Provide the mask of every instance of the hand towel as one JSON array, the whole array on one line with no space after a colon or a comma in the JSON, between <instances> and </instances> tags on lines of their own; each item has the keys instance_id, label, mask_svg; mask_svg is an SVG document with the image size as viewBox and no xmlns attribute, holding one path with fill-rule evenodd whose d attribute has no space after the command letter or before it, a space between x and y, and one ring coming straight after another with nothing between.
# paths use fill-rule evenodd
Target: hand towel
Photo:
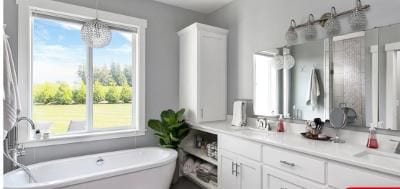
<instances>
[{"instance_id":1,"label":"hand towel","mask_svg":"<svg viewBox=\"0 0 400 189\"><path fill-rule=\"evenodd\" d=\"M11 128L16 121L21 109L19 94L17 83L17 78L11 48L8 39L9 37L5 34L3 39L5 51L4 74L4 100L3 98L4 106L4 120L3 133L4 139Z\"/></svg>"},{"instance_id":2,"label":"hand towel","mask_svg":"<svg viewBox=\"0 0 400 189\"><path fill-rule=\"evenodd\" d=\"M244 101L235 101L233 107L234 105L233 110L232 125L235 126L245 126L246 124L246 102Z\"/></svg>"},{"instance_id":3,"label":"hand towel","mask_svg":"<svg viewBox=\"0 0 400 189\"><path fill-rule=\"evenodd\" d=\"M320 92L318 77L317 78L316 70L314 69L312 69L310 79L308 88L307 93L308 93L307 97L306 102L307 105L311 105L312 106L312 110L316 110L314 109L317 108L318 104L318 97L321 95Z\"/></svg>"}]
</instances>

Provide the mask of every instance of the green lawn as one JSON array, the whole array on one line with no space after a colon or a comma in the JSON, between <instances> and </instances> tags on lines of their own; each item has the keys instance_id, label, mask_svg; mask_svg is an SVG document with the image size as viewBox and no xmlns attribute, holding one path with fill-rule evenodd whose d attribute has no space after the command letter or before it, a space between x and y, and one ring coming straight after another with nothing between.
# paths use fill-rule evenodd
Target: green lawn
<instances>
[{"instance_id":1,"label":"green lawn","mask_svg":"<svg viewBox=\"0 0 400 189\"><path fill-rule=\"evenodd\" d=\"M38 124L46 122L49 123L49 122L53 124L51 131L52 134L66 134L70 120L82 121L86 120L86 105L34 105L33 110L33 117L34 121ZM132 104L95 104L93 108L94 116L94 128L110 128L131 125L132 111Z\"/></svg>"}]
</instances>

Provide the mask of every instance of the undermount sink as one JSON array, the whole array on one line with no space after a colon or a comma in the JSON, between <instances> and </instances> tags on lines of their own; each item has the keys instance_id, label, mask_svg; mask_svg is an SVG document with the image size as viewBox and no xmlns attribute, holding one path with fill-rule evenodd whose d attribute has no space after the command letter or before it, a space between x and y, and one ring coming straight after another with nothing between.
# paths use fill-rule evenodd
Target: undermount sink
<instances>
[{"instance_id":1,"label":"undermount sink","mask_svg":"<svg viewBox=\"0 0 400 189\"><path fill-rule=\"evenodd\" d=\"M400 170L400 155L394 154L396 153L391 154L391 153L382 152L371 150L365 150L361 152L354 155L354 157L360 158L368 161L372 163L373 164L378 164L385 165L392 168Z\"/></svg>"}]
</instances>

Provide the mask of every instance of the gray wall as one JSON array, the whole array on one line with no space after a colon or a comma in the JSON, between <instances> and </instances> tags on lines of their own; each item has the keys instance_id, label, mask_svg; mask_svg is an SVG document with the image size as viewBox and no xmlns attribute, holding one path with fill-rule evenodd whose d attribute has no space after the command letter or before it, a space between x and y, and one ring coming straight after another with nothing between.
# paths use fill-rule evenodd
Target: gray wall
<instances>
[{"instance_id":1,"label":"gray wall","mask_svg":"<svg viewBox=\"0 0 400 189\"><path fill-rule=\"evenodd\" d=\"M178 37L176 32L188 25L194 22L204 22L205 15L191 11L147 0L114 0L112 1L101 1L100 8L104 10L136 17L148 20L148 26L146 34L146 119L153 118L158 118L161 111L169 108L178 109L178 74L179 70L178 59ZM134 138L125 138L112 140L82 143L27 149L27 155L23 158L23 162L32 163L67 157L93 153L132 148L135 146ZM11 37L11 43L15 58L17 54L17 6L15 0L5 0L5 10L4 14L7 27L6 31ZM158 145L151 131L147 131L145 136L137 137L137 146L151 146ZM94 8L95 1L91 0L82 1L72 0L68 0L68 2Z\"/></svg>"},{"instance_id":2,"label":"gray wall","mask_svg":"<svg viewBox=\"0 0 400 189\"><path fill-rule=\"evenodd\" d=\"M351 9L354 5L354 0L299 0L295 1L291 0L236 0L230 4L207 16L206 21L209 24L229 29L230 30L228 42L228 111L232 113L232 103L235 98L252 99L252 54L257 51L275 48L285 45L284 33L288 30L290 18L294 18L298 23L306 21L308 13L313 13L316 18L329 11L331 6L335 6L338 11ZM397 10L400 5L400 1L396 0L364 0L361 2L370 4L371 8L367 14L369 21L368 29L377 26L382 26L400 22L400 11ZM350 30L347 17L341 17L341 24L343 33L348 33ZM318 37L322 37L321 32ZM302 36L301 31L299 35Z\"/></svg>"},{"instance_id":3,"label":"gray wall","mask_svg":"<svg viewBox=\"0 0 400 189\"><path fill-rule=\"evenodd\" d=\"M301 115L300 119L307 120L312 120L317 117L323 118L325 113L324 104L324 97L325 99L324 90L324 40L318 40L313 42L292 46L291 48L291 52L296 61L296 65L290 70L291 74L291 90L290 95L291 99L289 110L293 116L294 114L292 107L295 105L297 109L301 110ZM311 75L312 68L316 70L318 80L321 94L318 99L318 106L313 110L311 105L306 105L306 100L308 97L309 84Z\"/></svg>"}]
</instances>

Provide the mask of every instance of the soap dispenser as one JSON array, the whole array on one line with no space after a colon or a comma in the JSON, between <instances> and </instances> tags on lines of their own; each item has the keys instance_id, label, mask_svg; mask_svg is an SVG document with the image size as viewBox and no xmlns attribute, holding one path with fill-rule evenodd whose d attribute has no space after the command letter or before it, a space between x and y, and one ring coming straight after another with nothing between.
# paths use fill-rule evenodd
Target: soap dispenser
<instances>
[{"instance_id":1,"label":"soap dispenser","mask_svg":"<svg viewBox=\"0 0 400 189\"><path fill-rule=\"evenodd\" d=\"M282 113L279 118L277 129L277 132L284 132L285 130L285 125Z\"/></svg>"},{"instance_id":2,"label":"soap dispenser","mask_svg":"<svg viewBox=\"0 0 400 189\"><path fill-rule=\"evenodd\" d=\"M369 131L370 131L369 136L367 143L367 147L370 148L378 149L377 148L379 147L378 142L376 135L376 130L374 126L374 124L371 124Z\"/></svg>"}]
</instances>

